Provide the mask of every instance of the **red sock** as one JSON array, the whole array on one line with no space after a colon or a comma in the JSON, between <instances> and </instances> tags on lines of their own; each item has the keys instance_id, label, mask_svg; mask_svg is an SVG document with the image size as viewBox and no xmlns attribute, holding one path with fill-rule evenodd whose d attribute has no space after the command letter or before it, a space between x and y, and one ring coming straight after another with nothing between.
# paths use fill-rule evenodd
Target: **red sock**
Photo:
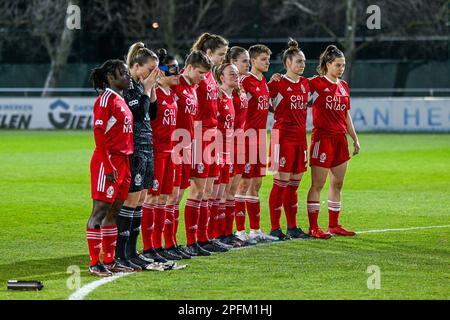
<instances>
[{"instance_id":1,"label":"red sock","mask_svg":"<svg viewBox=\"0 0 450 320\"><path fill-rule=\"evenodd\" d=\"M208 200L202 200L200 206L200 212L197 235L198 241L199 242L205 242L209 241L208 234L207 235L208 230L209 214Z\"/></svg>"},{"instance_id":2,"label":"red sock","mask_svg":"<svg viewBox=\"0 0 450 320\"><path fill-rule=\"evenodd\" d=\"M88 244L90 259L90 266L93 266L97 264L100 260L100 254L102 246L102 238L101 229L87 229L86 234L86 236Z\"/></svg>"},{"instance_id":3,"label":"red sock","mask_svg":"<svg viewBox=\"0 0 450 320\"><path fill-rule=\"evenodd\" d=\"M236 195L235 198L235 210L236 230L239 231L244 231L245 229L245 220L246 204L246 200L245 196Z\"/></svg>"},{"instance_id":4,"label":"red sock","mask_svg":"<svg viewBox=\"0 0 450 320\"><path fill-rule=\"evenodd\" d=\"M178 231L179 221L179 206L178 204L174 206L174 242L176 246L177 244L177 240L176 236Z\"/></svg>"},{"instance_id":5,"label":"red sock","mask_svg":"<svg viewBox=\"0 0 450 320\"><path fill-rule=\"evenodd\" d=\"M185 209L185 224L187 244L188 246L193 244L197 242L197 232L199 220L200 212L200 205L201 201L192 199L187 199Z\"/></svg>"},{"instance_id":6,"label":"red sock","mask_svg":"<svg viewBox=\"0 0 450 320\"><path fill-rule=\"evenodd\" d=\"M310 229L318 229L318 218L320 207L320 202L308 201L307 203L308 217L309 221Z\"/></svg>"},{"instance_id":7,"label":"red sock","mask_svg":"<svg viewBox=\"0 0 450 320\"><path fill-rule=\"evenodd\" d=\"M144 251L146 251L152 248L152 237L154 221L154 205L145 203L142 206L142 220L141 224L142 238L144 247Z\"/></svg>"},{"instance_id":8,"label":"red sock","mask_svg":"<svg viewBox=\"0 0 450 320\"><path fill-rule=\"evenodd\" d=\"M211 239L215 238L215 234L216 226L218 218L218 205L217 200L210 199L209 202L210 213L210 217L208 225L208 237Z\"/></svg>"},{"instance_id":9,"label":"red sock","mask_svg":"<svg viewBox=\"0 0 450 320\"><path fill-rule=\"evenodd\" d=\"M250 196L246 196L246 204L249 216L250 224L250 229L253 230L259 230L260 228L260 202L259 197Z\"/></svg>"},{"instance_id":10,"label":"red sock","mask_svg":"<svg viewBox=\"0 0 450 320\"><path fill-rule=\"evenodd\" d=\"M225 222L225 229L224 236L229 236L233 235L233 230L235 211L235 201L233 200L228 200L226 201Z\"/></svg>"},{"instance_id":11,"label":"red sock","mask_svg":"<svg viewBox=\"0 0 450 320\"><path fill-rule=\"evenodd\" d=\"M165 210L166 219L165 221L164 232L165 248L170 248L174 246L175 246L175 239L174 235L175 223L174 206L172 205L166 205Z\"/></svg>"},{"instance_id":12,"label":"red sock","mask_svg":"<svg viewBox=\"0 0 450 320\"><path fill-rule=\"evenodd\" d=\"M283 205L285 212L287 223L288 228L297 228L297 219L298 199L298 195L297 190L300 184L300 180L293 180L291 179L287 188L285 192L283 201Z\"/></svg>"},{"instance_id":13,"label":"red sock","mask_svg":"<svg viewBox=\"0 0 450 320\"><path fill-rule=\"evenodd\" d=\"M164 231L165 221L165 205L161 204L157 204L155 205L154 214L154 226L152 236L152 244L153 248L158 249L162 248L162 235Z\"/></svg>"},{"instance_id":14,"label":"red sock","mask_svg":"<svg viewBox=\"0 0 450 320\"><path fill-rule=\"evenodd\" d=\"M274 179L272 189L270 193L269 200L270 217L271 223L271 229L272 231L280 229L280 220L282 212L283 206L283 197L287 186L289 182L287 181L283 181L278 179Z\"/></svg>"},{"instance_id":15,"label":"red sock","mask_svg":"<svg viewBox=\"0 0 450 320\"><path fill-rule=\"evenodd\" d=\"M335 202L328 200L329 220L329 228L336 227L339 225L339 221L338 223L341 207L341 202Z\"/></svg>"},{"instance_id":16,"label":"red sock","mask_svg":"<svg viewBox=\"0 0 450 320\"><path fill-rule=\"evenodd\" d=\"M117 227L118 226L115 225L111 226L106 226L101 228L102 240L103 256L103 260L105 264L108 264L113 262L115 258L115 250L117 238Z\"/></svg>"},{"instance_id":17,"label":"red sock","mask_svg":"<svg viewBox=\"0 0 450 320\"><path fill-rule=\"evenodd\" d=\"M215 230L215 238L218 238L224 235L226 224L225 226L226 209L225 202L220 202L218 199L219 205L217 220L217 224Z\"/></svg>"}]
</instances>

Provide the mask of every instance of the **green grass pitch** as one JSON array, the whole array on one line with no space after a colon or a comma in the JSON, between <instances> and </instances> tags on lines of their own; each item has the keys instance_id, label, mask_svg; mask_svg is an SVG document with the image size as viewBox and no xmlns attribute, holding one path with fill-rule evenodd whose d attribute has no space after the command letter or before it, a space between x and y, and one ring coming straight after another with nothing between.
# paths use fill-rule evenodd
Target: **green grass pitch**
<instances>
[{"instance_id":1,"label":"green grass pitch","mask_svg":"<svg viewBox=\"0 0 450 320\"><path fill-rule=\"evenodd\" d=\"M360 234L353 238L334 237L330 240L292 241L247 249L188 261L189 266L185 270L166 272L143 272L125 277L104 285L89 294L85 299L323 299L450 299L450 228L430 229ZM69 266L75 265L81 267L81 286L99 280L87 274L88 257L85 236L85 225L91 209L89 174L89 163L93 148L92 132L22 132L0 131L0 299L66 299L74 292L67 287ZM450 225L450 139L449 135L389 134L360 134L362 153L351 160L344 188L342 221L344 225L358 231L381 229ZM7 279L42 280L45 287L41 292L15 292L6 290ZM311 178L306 173L299 190L299 222L301 227L307 228L306 206L305 201ZM269 230L268 198L272 177L267 176L261 191L263 230ZM381 288L373 290L369 289L367 268L373 265L380 267ZM327 228L326 192L323 192L320 225ZM184 242L183 221L178 235L180 242Z\"/></svg>"}]
</instances>

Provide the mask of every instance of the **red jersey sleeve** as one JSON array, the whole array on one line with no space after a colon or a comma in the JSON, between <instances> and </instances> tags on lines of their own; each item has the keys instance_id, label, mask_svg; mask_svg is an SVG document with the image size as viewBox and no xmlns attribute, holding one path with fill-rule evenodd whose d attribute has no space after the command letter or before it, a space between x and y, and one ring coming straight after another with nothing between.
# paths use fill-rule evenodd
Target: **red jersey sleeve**
<instances>
[{"instance_id":1,"label":"red jersey sleeve","mask_svg":"<svg viewBox=\"0 0 450 320\"><path fill-rule=\"evenodd\" d=\"M103 94L97 98L94 107L94 138L96 146L96 151L100 153L104 164L105 170L105 174L111 174L114 168L109 157L109 153L106 146L106 142L105 135L109 118L110 118L112 109L114 106L114 99L103 99L105 94Z\"/></svg>"},{"instance_id":2,"label":"red jersey sleeve","mask_svg":"<svg viewBox=\"0 0 450 320\"><path fill-rule=\"evenodd\" d=\"M270 82L268 84L269 91L271 99L272 98L278 97L277 96L279 92L279 85L280 81L270 80Z\"/></svg>"}]
</instances>

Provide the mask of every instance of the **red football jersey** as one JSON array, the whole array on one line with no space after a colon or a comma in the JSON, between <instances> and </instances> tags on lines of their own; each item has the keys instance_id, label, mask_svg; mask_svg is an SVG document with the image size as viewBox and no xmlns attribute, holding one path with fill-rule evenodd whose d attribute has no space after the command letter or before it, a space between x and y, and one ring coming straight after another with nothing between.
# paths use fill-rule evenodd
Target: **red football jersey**
<instances>
[{"instance_id":1,"label":"red football jersey","mask_svg":"<svg viewBox=\"0 0 450 320\"><path fill-rule=\"evenodd\" d=\"M270 98L269 91L265 77L263 75L261 80L258 79L256 75L251 73L242 79L242 85L247 94L248 100L248 106L247 117L245 126L245 130L250 128L257 129L266 129L267 125L267 120L269 109L269 100Z\"/></svg>"},{"instance_id":2,"label":"red football jersey","mask_svg":"<svg viewBox=\"0 0 450 320\"><path fill-rule=\"evenodd\" d=\"M180 76L179 84L173 88L175 95L175 100L178 107L177 111L176 126L177 129L184 129L188 131L191 135L191 140L194 135L194 118L196 115L198 108L198 103L196 91L196 85L191 83L184 75Z\"/></svg>"},{"instance_id":3,"label":"red football jersey","mask_svg":"<svg viewBox=\"0 0 450 320\"><path fill-rule=\"evenodd\" d=\"M222 90L222 96L219 100L218 115L218 128L222 134L225 143L230 143L233 136L234 131L235 111L233 103L233 95L229 96L224 92Z\"/></svg>"},{"instance_id":4,"label":"red football jersey","mask_svg":"<svg viewBox=\"0 0 450 320\"><path fill-rule=\"evenodd\" d=\"M244 89L242 87L240 96L235 90L233 93L233 102L235 113L234 129L240 129L244 130L245 125L247 116L248 104L248 100L247 95Z\"/></svg>"},{"instance_id":5,"label":"red football jersey","mask_svg":"<svg viewBox=\"0 0 450 320\"><path fill-rule=\"evenodd\" d=\"M151 121L151 124L153 132L153 144L155 153L166 152L172 152L173 148L173 143L171 139L171 135L176 128L177 110L177 105L174 92L169 88L167 92L161 87L157 87L156 91L158 106L157 116L156 119Z\"/></svg>"},{"instance_id":6,"label":"red football jersey","mask_svg":"<svg viewBox=\"0 0 450 320\"><path fill-rule=\"evenodd\" d=\"M306 136L306 128L307 110L309 94L309 86L307 78L302 77L296 82L284 75L280 81L270 81L268 85L270 91L270 95L274 103L274 120L275 120L273 128L279 130L280 137L296 141L304 141Z\"/></svg>"},{"instance_id":7,"label":"red football jersey","mask_svg":"<svg viewBox=\"0 0 450 320\"><path fill-rule=\"evenodd\" d=\"M339 80L335 83L324 76L317 76L309 79L309 85L313 101L312 111L313 119L313 134L319 133L328 135L337 134L345 134L347 130L346 122L350 108L350 96L348 84L344 80Z\"/></svg>"},{"instance_id":8,"label":"red football jersey","mask_svg":"<svg viewBox=\"0 0 450 320\"><path fill-rule=\"evenodd\" d=\"M105 173L108 174L112 172L112 165L109 158L110 154L129 155L133 153L133 116L124 99L119 94L108 88L96 99L94 106L94 133L96 145L95 151L101 153L105 164Z\"/></svg>"},{"instance_id":9,"label":"red football jersey","mask_svg":"<svg viewBox=\"0 0 450 320\"><path fill-rule=\"evenodd\" d=\"M195 117L195 121L202 121L202 128L204 132L210 128L216 128L218 123L217 118L219 91L218 86L213 76L212 71L209 71L206 75L206 79L200 82L197 88L198 106L198 111Z\"/></svg>"}]
</instances>

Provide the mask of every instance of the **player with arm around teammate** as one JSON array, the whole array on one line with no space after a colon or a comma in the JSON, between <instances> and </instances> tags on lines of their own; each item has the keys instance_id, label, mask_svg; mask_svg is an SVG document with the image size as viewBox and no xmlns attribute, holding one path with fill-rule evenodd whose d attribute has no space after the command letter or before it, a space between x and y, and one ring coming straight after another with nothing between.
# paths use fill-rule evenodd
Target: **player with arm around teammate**
<instances>
[{"instance_id":1,"label":"player with arm around teammate","mask_svg":"<svg viewBox=\"0 0 450 320\"><path fill-rule=\"evenodd\" d=\"M275 123L272 129L270 151L271 167L274 174L273 186L270 194L269 203L271 222L271 235L277 237L281 240L290 239L306 239L311 237L297 226L297 217L298 197L297 190L308 163L306 133L306 124L309 89L308 79L301 76L305 68L306 57L300 49L297 41L289 39L288 48L283 53L282 60L287 73L282 76L273 77L269 84L270 95L273 101ZM287 222L287 231L285 235L281 230L280 221L283 205Z\"/></svg>"}]
</instances>

